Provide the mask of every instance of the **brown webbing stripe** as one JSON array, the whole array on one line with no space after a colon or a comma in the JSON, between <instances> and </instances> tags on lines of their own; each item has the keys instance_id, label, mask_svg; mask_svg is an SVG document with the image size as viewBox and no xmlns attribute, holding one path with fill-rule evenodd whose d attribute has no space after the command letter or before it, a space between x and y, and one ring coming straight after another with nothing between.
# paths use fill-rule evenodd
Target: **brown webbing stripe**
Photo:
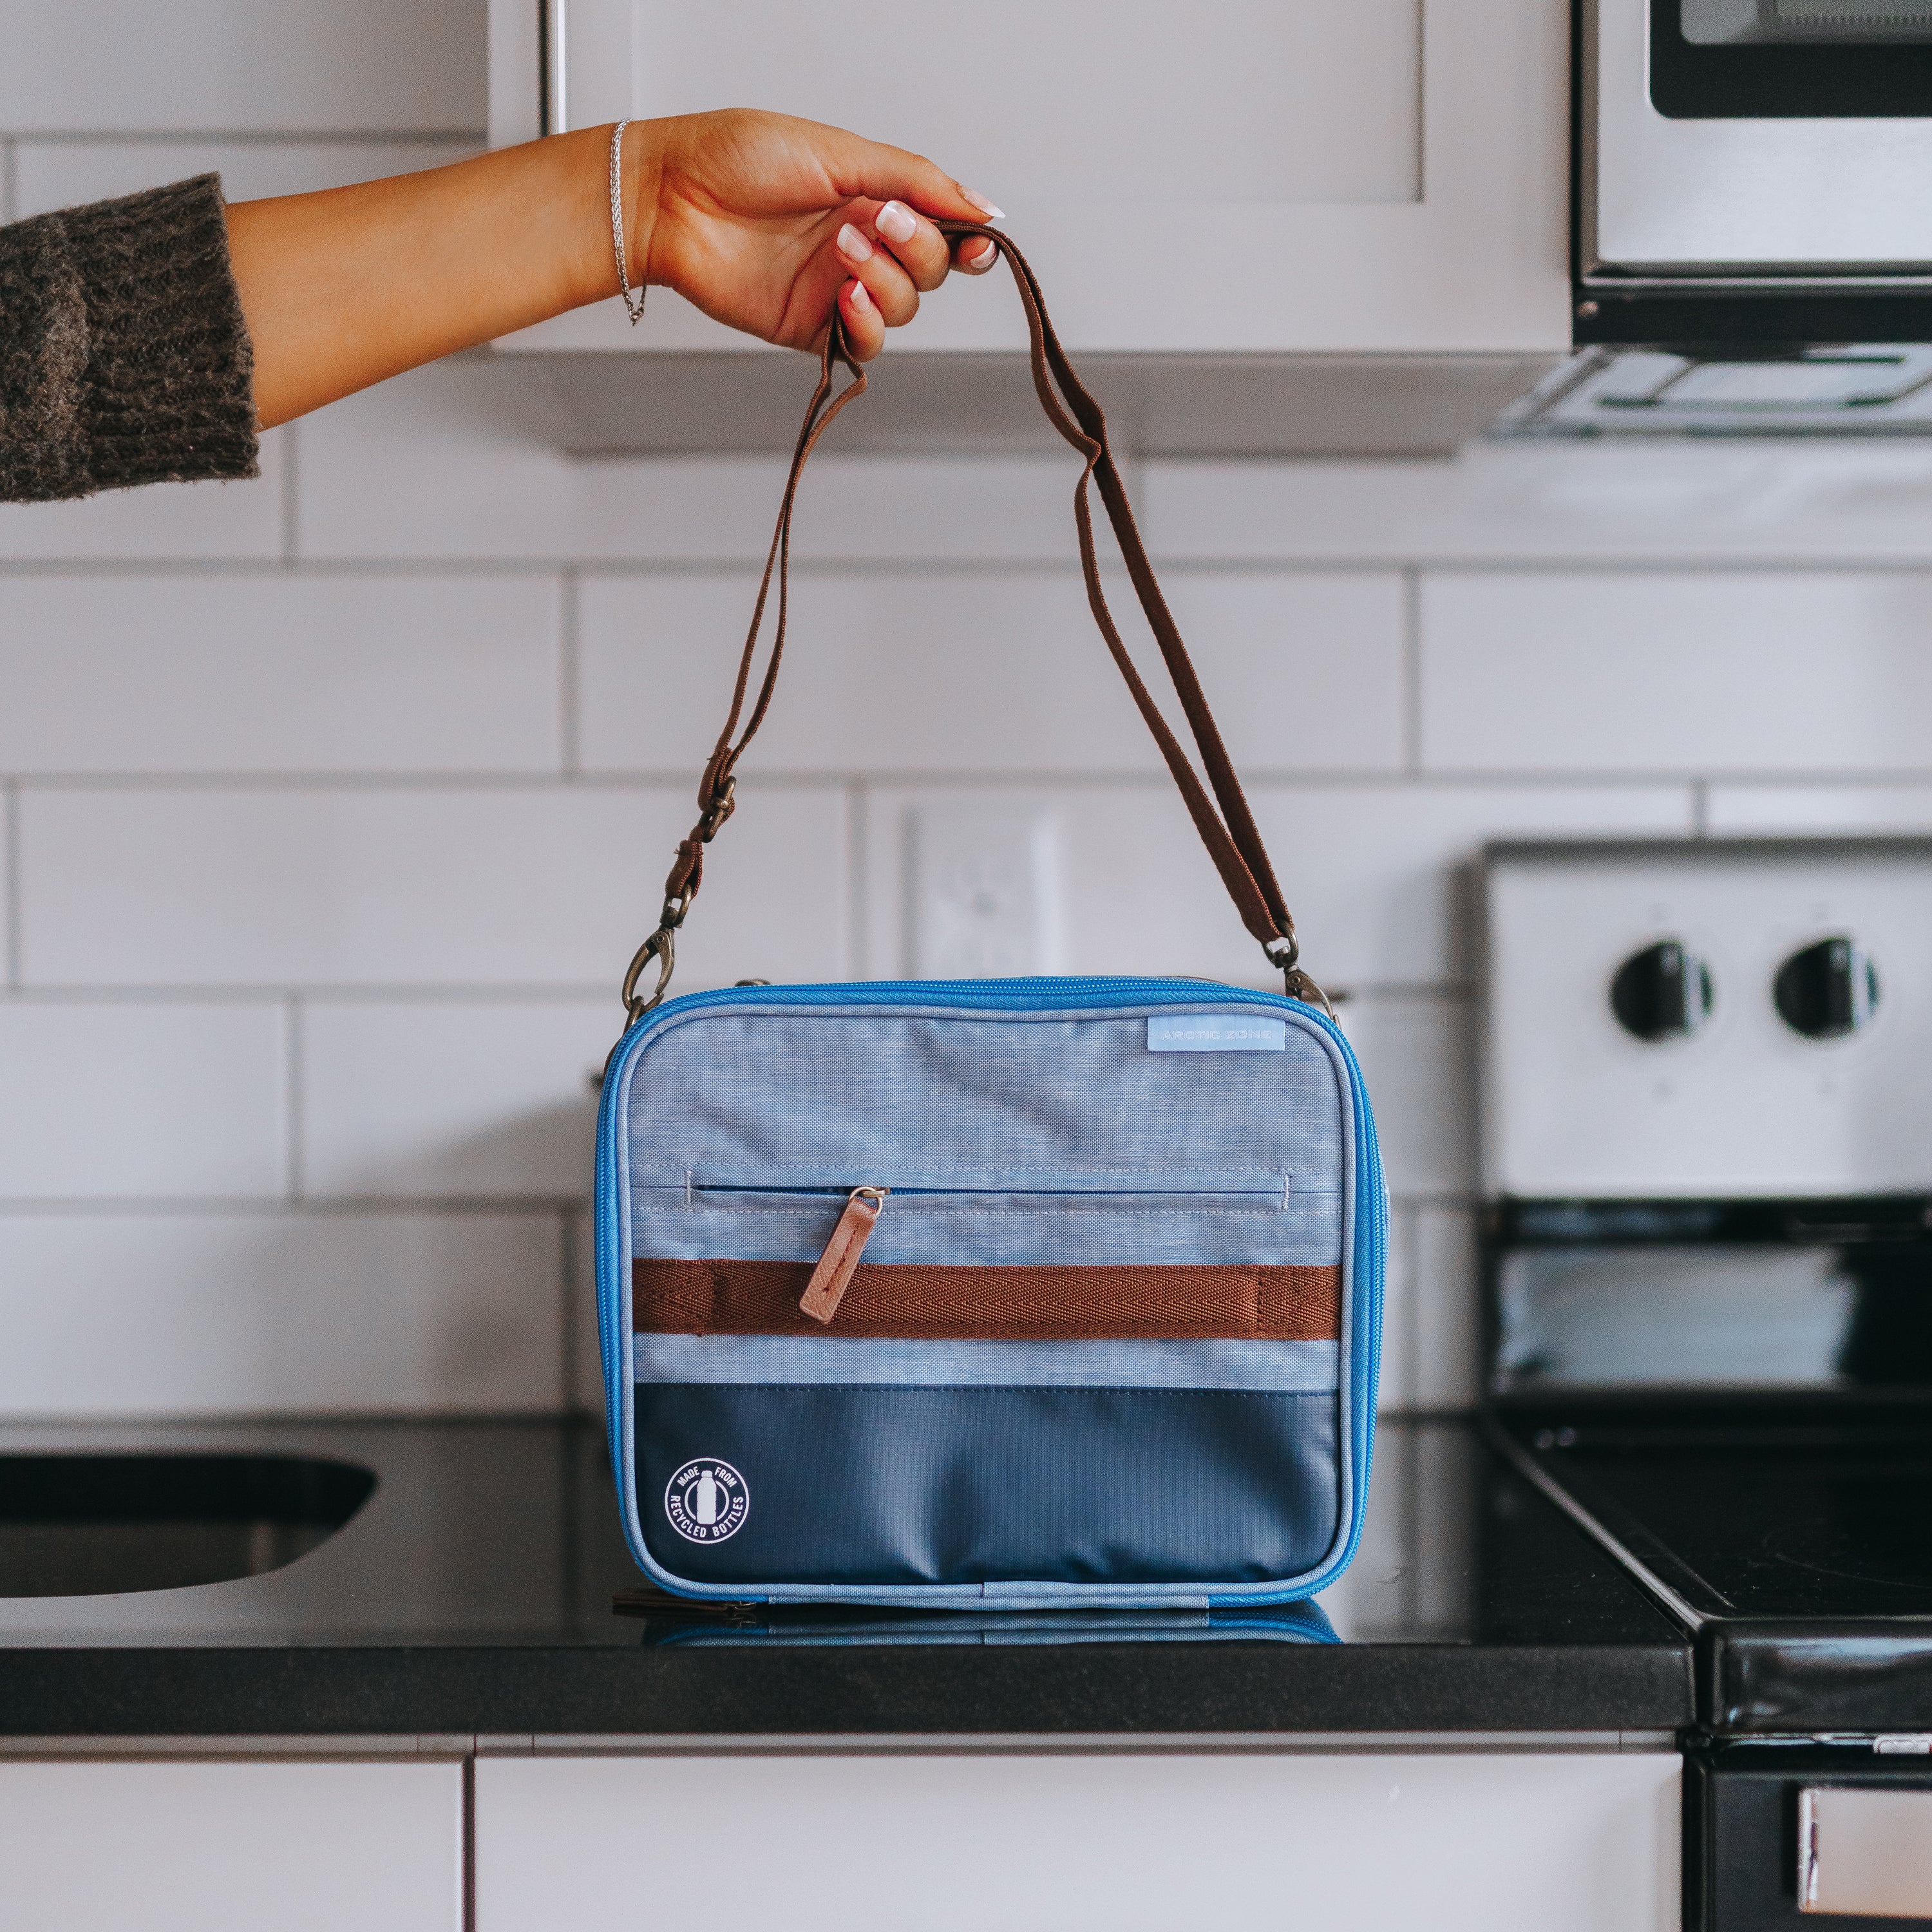
<instances>
[{"instance_id":1,"label":"brown webbing stripe","mask_svg":"<svg viewBox=\"0 0 1932 1932\"><path fill-rule=\"evenodd\" d=\"M634 1329L640 1333L688 1334L818 1334L855 1339L1060 1340L1187 1339L1338 1340L1342 1271L1337 1266L968 1266L860 1264L829 1328L806 1317L798 1304L813 1272L811 1262L638 1259L633 1264Z\"/></svg>"}]
</instances>

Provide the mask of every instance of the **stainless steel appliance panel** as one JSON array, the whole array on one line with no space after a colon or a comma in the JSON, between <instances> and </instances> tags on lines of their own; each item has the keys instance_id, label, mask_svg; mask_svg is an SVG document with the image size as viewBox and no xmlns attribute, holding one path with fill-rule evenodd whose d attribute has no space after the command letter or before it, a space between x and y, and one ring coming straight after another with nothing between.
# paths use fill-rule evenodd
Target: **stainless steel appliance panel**
<instances>
[{"instance_id":1,"label":"stainless steel appliance panel","mask_svg":"<svg viewBox=\"0 0 1932 1932\"><path fill-rule=\"evenodd\" d=\"M1932 274L1932 198L1924 189L1932 169L1932 119L1886 112L1856 117L1672 118L1654 104L1652 82L1652 0L1588 0L1583 19L1582 95L1585 159L1579 265L1584 279L1604 268L1647 276ZM1896 62L1917 50L1868 50Z\"/></svg>"}]
</instances>

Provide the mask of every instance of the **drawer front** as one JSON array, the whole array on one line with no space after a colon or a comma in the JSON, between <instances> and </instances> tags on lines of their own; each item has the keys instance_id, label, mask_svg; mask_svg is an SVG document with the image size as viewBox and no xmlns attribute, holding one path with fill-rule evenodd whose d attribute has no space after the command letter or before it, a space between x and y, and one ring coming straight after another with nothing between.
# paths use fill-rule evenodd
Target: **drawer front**
<instances>
[{"instance_id":1,"label":"drawer front","mask_svg":"<svg viewBox=\"0 0 1932 1932\"><path fill-rule=\"evenodd\" d=\"M761 1923L809 1932L1226 1932L1230 1926L1346 1925L1353 1932L1677 1932L1680 1760L1670 1754L888 1754L483 1759L476 1767L477 1932L552 1932L560 1924L619 1924L726 1932Z\"/></svg>"}]
</instances>

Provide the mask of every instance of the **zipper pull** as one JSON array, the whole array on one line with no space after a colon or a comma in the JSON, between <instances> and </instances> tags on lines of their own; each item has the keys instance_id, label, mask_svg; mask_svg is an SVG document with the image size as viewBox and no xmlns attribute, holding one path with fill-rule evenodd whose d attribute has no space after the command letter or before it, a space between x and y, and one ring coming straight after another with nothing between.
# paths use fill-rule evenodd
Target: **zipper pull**
<instances>
[{"instance_id":1,"label":"zipper pull","mask_svg":"<svg viewBox=\"0 0 1932 1932\"><path fill-rule=\"evenodd\" d=\"M800 1305L802 1312L824 1325L830 1324L874 1228L888 1188L863 1185L852 1190L838 1222L815 1268Z\"/></svg>"}]
</instances>

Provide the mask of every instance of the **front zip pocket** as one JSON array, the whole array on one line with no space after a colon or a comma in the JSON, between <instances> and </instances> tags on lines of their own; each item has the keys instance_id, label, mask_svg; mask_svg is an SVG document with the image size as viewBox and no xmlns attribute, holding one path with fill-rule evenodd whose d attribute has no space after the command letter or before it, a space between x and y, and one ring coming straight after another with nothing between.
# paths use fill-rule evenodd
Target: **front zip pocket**
<instances>
[{"instance_id":1,"label":"front zip pocket","mask_svg":"<svg viewBox=\"0 0 1932 1932\"><path fill-rule=\"evenodd\" d=\"M818 1169L752 1174L692 1168L678 1190L662 1185L633 1195L642 1211L633 1267L634 1325L640 1334L758 1335L835 1334L852 1339L951 1340L1336 1339L1340 1330L1339 1222L1332 1196L1296 1197L1291 1177L1250 1171L1082 1172L962 1171L958 1180L912 1169L866 1178Z\"/></svg>"}]
</instances>

